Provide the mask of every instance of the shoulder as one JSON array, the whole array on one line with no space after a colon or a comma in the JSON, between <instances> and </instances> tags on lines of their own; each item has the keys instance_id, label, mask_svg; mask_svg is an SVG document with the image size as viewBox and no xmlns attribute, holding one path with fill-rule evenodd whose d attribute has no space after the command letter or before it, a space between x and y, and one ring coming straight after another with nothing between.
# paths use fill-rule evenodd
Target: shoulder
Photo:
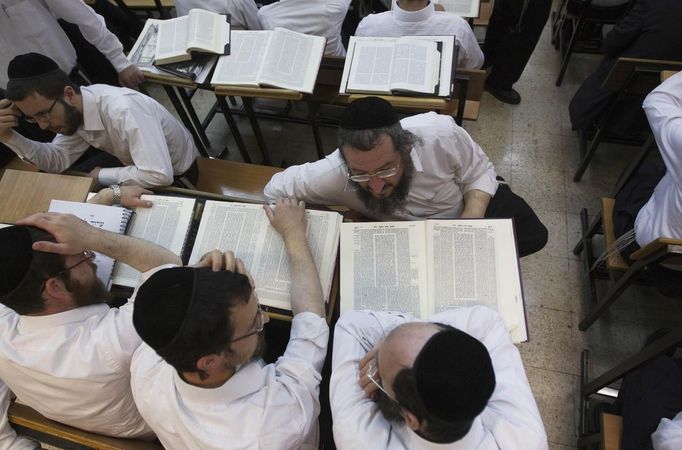
<instances>
[{"instance_id":1,"label":"shoulder","mask_svg":"<svg viewBox=\"0 0 682 450\"><path fill-rule=\"evenodd\" d=\"M445 323L461 330L475 337L480 340L484 340L487 335L492 331L500 327L505 328L504 322L496 311L486 306L475 306L473 307L456 309L435 314L429 318L429 321Z\"/></svg>"}]
</instances>

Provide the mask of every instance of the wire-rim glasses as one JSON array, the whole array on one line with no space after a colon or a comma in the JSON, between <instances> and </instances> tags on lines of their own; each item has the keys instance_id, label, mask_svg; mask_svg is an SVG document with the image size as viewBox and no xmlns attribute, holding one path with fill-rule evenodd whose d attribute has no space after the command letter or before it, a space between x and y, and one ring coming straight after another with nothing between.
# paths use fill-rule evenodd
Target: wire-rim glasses
<instances>
[{"instance_id":1,"label":"wire-rim glasses","mask_svg":"<svg viewBox=\"0 0 682 450\"><path fill-rule=\"evenodd\" d=\"M51 112L56 104L60 99L58 96L53 102L49 109L37 113L33 116L26 116L22 111L22 117L26 122L35 124L39 122L48 118Z\"/></svg>"},{"instance_id":2,"label":"wire-rim glasses","mask_svg":"<svg viewBox=\"0 0 682 450\"><path fill-rule=\"evenodd\" d=\"M92 260L96 257L96 253L91 250L86 250L82 252L83 258L76 263L55 274L48 277L43 283L41 290L41 292L43 291L47 282L50 278L57 277L61 278L68 273L68 272L84 262Z\"/></svg>"},{"instance_id":3,"label":"wire-rim glasses","mask_svg":"<svg viewBox=\"0 0 682 450\"><path fill-rule=\"evenodd\" d=\"M256 317L254 318L255 328L250 332L237 338L232 339L229 343L233 343L237 341L245 339L256 334L260 334L264 329L265 323L265 319L264 317L265 313L262 309L260 304L258 304L258 308Z\"/></svg>"},{"instance_id":4,"label":"wire-rim glasses","mask_svg":"<svg viewBox=\"0 0 682 450\"><path fill-rule=\"evenodd\" d=\"M393 176L397 173L400 168L400 160L397 165L394 167L377 171L373 173L366 174L362 174L354 175L350 173L347 173L348 179L355 182L365 182L369 181L372 177L385 178L389 178Z\"/></svg>"}]
</instances>

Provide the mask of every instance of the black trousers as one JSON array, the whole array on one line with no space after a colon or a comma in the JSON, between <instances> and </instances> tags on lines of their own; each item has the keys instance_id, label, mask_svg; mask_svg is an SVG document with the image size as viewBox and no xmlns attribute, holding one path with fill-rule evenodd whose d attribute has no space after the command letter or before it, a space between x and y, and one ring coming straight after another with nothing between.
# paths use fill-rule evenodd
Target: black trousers
<instances>
[{"instance_id":1,"label":"black trousers","mask_svg":"<svg viewBox=\"0 0 682 450\"><path fill-rule=\"evenodd\" d=\"M512 85L518 81L539 39L550 12L551 0L528 0L528 5L519 29L516 28L521 13L524 0L496 0L494 6L487 31L483 49L485 57L484 68L492 66L492 70L486 81L487 84L499 89L511 89Z\"/></svg>"},{"instance_id":2,"label":"black trousers","mask_svg":"<svg viewBox=\"0 0 682 450\"><path fill-rule=\"evenodd\" d=\"M546 245L548 238L548 230L542 223L530 206L526 203L524 199L512 192L508 185L500 183L496 193L489 203L486 211L485 218L512 218L514 223L519 254L522 257L532 254L542 249Z\"/></svg>"}]
</instances>

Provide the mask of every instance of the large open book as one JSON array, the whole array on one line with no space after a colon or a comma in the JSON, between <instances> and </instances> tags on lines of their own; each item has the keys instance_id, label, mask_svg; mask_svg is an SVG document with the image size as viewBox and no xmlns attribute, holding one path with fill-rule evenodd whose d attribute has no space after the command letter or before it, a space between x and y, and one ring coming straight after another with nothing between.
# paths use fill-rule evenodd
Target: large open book
<instances>
[{"instance_id":1,"label":"large open book","mask_svg":"<svg viewBox=\"0 0 682 450\"><path fill-rule=\"evenodd\" d=\"M214 249L234 251L236 257L241 259L254 278L257 292L261 304L284 310L291 310L291 305L289 297L290 285L290 276L287 256L282 238L270 225L261 205L228 202L206 201L189 263L194 264L207 252ZM340 226L342 218L340 214L334 212L307 210L307 238L320 278L326 302L328 302L336 260Z\"/></svg>"},{"instance_id":2,"label":"large open book","mask_svg":"<svg viewBox=\"0 0 682 450\"><path fill-rule=\"evenodd\" d=\"M343 223L341 229L341 311L367 309L409 312L423 319L437 312L466 306L483 305L496 309L508 325L514 343L528 340L523 295L512 219L459 219L397 222Z\"/></svg>"},{"instance_id":3,"label":"large open book","mask_svg":"<svg viewBox=\"0 0 682 450\"><path fill-rule=\"evenodd\" d=\"M434 0L434 3L442 6L445 12L454 14L464 18L475 18L479 17L480 11L480 0Z\"/></svg>"},{"instance_id":4,"label":"large open book","mask_svg":"<svg viewBox=\"0 0 682 450\"><path fill-rule=\"evenodd\" d=\"M325 45L325 38L299 33L281 28L276 28L272 31L233 31L232 36L232 46L230 55L220 57L211 81L213 85L258 86L272 86L309 93L313 92Z\"/></svg>"},{"instance_id":5,"label":"large open book","mask_svg":"<svg viewBox=\"0 0 682 450\"><path fill-rule=\"evenodd\" d=\"M221 55L229 53L230 45L230 17L195 8L191 10L188 15L158 22L158 37L156 41L155 58L155 64L169 64L191 59L191 52L202 52L213 53Z\"/></svg>"},{"instance_id":6,"label":"large open book","mask_svg":"<svg viewBox=\"0 0 682 450\"><path fill-rule=\"evenodd\" d=\"M457 57L454 36L405 36L397 38L393 37L361 37L351 36L340 87L340 93L370 93L375 94L410 93L448 97L452 92Z\"/></svg>"}]
</instances>

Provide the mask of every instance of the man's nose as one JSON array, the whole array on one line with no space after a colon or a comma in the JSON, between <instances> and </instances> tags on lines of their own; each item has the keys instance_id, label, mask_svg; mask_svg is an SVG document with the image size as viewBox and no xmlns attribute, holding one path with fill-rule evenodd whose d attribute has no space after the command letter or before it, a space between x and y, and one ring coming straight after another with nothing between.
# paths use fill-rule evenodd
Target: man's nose
<instances>
[{"instance_id":1,"label":"man's nose","mask_svg":"<svg viewBox=\"0 0 682 450\"><path fill-rule=\"evenodd\" d=\"M384 180L376 176L372 176L369 181L368 185L371 191L375 193L381 193L382 190L386 183Z\"/></svg>"}]
</instances>

